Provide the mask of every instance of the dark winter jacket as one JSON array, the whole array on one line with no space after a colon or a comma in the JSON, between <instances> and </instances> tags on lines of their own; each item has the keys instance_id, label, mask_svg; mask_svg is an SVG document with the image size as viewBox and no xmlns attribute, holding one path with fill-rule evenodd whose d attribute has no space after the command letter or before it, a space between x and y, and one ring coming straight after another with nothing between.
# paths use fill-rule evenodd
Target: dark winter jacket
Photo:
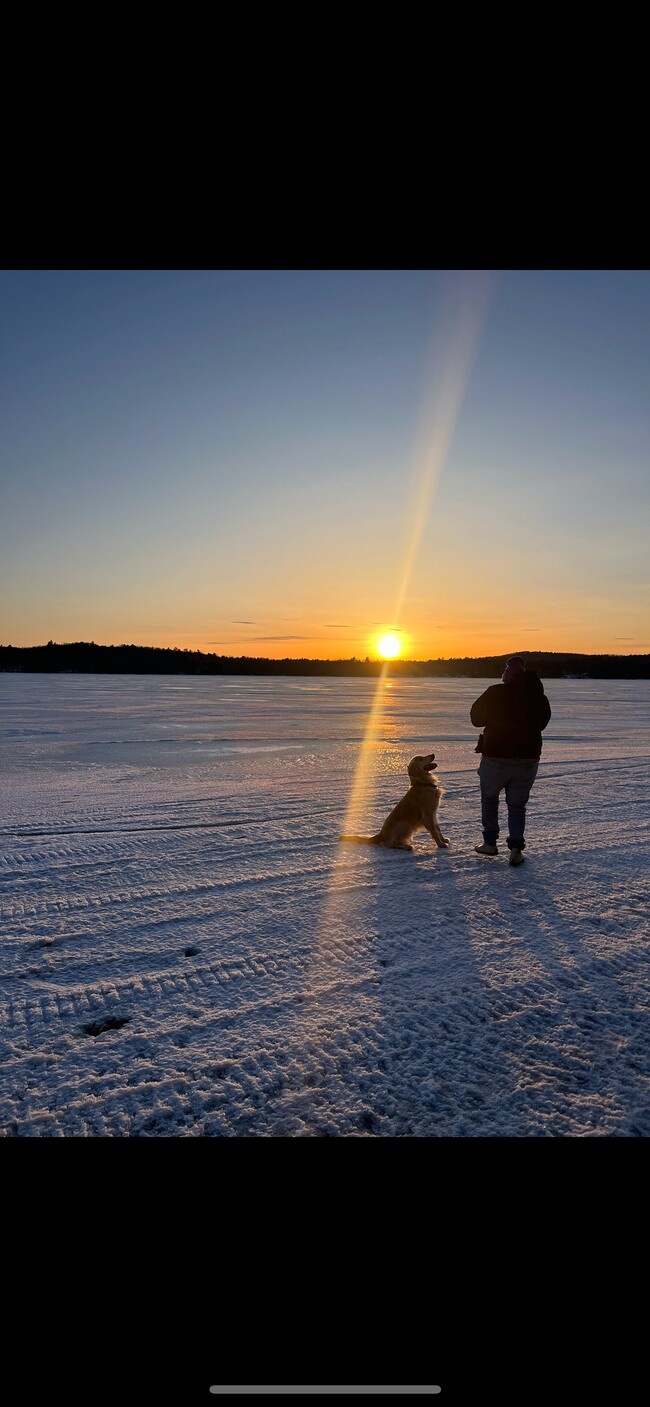
<instances>
[{"instance_id":1,"label":"dark winter jacket","mask_svg":"<svg viewBox=\"0 0 650 1407\"><path fill-rule=\"evenodd\" d=\"M540 678L533 671L522 671L508 684L500 683L489 687L472 705L470 716L473 725L484 729L481 751L483 755L510 759L539 757L542 749L541 731L547 726L551 716L551 709Z\"/></svg>"}]
</instances>

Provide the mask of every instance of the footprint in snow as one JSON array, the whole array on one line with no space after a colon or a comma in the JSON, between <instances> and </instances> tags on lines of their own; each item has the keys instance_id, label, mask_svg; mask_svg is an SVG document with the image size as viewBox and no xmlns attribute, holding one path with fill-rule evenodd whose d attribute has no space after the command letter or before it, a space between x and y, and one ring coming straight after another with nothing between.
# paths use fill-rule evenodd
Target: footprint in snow
<instances>
[{"instance_id":1,"label":"footprint in snow","mask_svg":"<svg viewBox=\"0 0 650 1407\"><path fill-rule=\"evenodd\" d=\"M82 1027L84 1033L91 1036L96 1036L110 1029L118 1029L129 1022L130 1018L111 1017L103 1021L90 1023Z\"/></svg>"}]
</instances>

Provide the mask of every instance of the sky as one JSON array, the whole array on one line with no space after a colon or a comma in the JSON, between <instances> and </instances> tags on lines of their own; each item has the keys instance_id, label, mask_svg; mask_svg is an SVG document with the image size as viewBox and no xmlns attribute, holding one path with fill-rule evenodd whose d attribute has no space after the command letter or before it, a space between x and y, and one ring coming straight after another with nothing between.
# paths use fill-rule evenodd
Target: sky
<instances>
[{"instance_id":1,"label":"sky","mask_svg":"<svg viewBox=\"0 0 650 1407\"><path fill-rule=\"evenodd\" d=\"M649 471L650 431L650 273L646 271L227 270L11 271L0 272L0 643L18 646L80 640L189 648L229 655L326 658L377 655L379 638L391 631L407 658L423 659L543 649L627 654L650 651Z\"/></svg>"}]
</instances>

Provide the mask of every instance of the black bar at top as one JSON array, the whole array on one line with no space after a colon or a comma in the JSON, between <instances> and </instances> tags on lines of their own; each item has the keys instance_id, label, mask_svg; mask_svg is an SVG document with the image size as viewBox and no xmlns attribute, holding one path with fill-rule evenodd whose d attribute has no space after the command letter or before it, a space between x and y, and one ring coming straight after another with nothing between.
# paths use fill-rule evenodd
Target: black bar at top
<instances>
[{"instance_id":1,"label":"black bar at top","mask_svg":"<svg viewBox=\"0 0 650 1407\"><path fill-rule=\"evenodd\" d=\"M322 1386L215 1386L210 1386L210 1392L214 1394L228 1393L247 1394L298 1394L302 1393L315 1394L372 1394L376 1393L397 1395L410 1394L437 1394L441 1392L441 1387L436 1385L426 1386Z\"/></svg>"}]
</instances>

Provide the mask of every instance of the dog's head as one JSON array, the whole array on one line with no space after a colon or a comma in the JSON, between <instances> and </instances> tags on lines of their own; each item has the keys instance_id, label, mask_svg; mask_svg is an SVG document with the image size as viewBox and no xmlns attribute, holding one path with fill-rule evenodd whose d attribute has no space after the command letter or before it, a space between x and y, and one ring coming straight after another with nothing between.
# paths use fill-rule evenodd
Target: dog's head
<instances>
[{"instance_id":1,"label":"dog's head","mask_svg":"<svg viewBox=\"0 0 650 1407\"><path fill-rule=\"evenodd\" d=\"M435 760L435 752L427 755L419 756L414 757L408 765L408 774L411 782L418 781L425 781L430 780L429 774L438 766Z\"/></svg>"}]
</instances>

